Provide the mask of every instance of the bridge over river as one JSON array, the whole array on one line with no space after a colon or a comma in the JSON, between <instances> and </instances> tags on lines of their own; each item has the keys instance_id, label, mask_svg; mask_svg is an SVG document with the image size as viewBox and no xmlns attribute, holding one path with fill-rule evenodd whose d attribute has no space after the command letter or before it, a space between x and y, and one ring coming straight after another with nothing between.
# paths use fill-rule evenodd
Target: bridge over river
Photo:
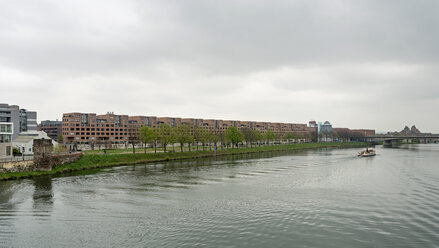
<instances>
[{"instance_id":1,"label":"bridge over river","mask_svg":"<svg viewBox=\"0 0 439 248\"><path fill-rule=\"evenodd\" d=\"M424 144L431 143L439 143L439 135L421 136L399 136L381 135L377 135L375 136L370 136L364 137L367 142L383 142L384 147L385 146L392 146L392 143L399 142L403 142L410 143L418 141L421 143L426 143Z\"/></svg>"}]
</instances>

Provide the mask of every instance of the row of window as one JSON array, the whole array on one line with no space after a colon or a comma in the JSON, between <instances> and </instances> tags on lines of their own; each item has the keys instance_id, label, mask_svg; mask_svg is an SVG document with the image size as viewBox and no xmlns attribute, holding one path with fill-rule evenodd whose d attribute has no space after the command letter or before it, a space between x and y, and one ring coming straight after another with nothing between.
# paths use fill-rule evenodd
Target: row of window
<instances>
[{"instance_id":1,"label":"row of window","mask_svg":"<svg viewBox=\"0 0 439 248\"><path fill-rule=\"evenodd\" d=\"M138 128L142 125L129 125L101 124L81 125L76 123L70 123L70 127L85 127L90 126L92 127L91 131L95 131L93 127L130 127ZM275 131L281 129L279 130L286 131L304 131L306 126L300 125L295 125L291 127L285 126L280 127L272 126L271 126L267 129L270 130ZM205 127L208 129L216 129L212 126L210 126L206 123L205 123L201 125ZM228 124L224 124L218 129L226 130L229 126L229 125ZM268 128L261 126L257 125L256 124L255 129L266 129ZM244 125L240 125L239 128L249 127L245 125ZM63 123L63 126L68 126L68 123ZM84 128L81 128L81 131L84 131ZM91 129L87 128L86 130L88 131ZM66 131L69 129L67 129L62 129ZM157 124L161 124L163 122L161 122ZM76 131L80 129L76 128ZM230 125L230 126L234 126L235 125ZM73 128L70 128L71 131L72 129Z\"/></svg>"},{"instance_id":2,"label":"row of window","mask_svg":"<svg viewBox=\"0 0 439 248\"><path fill-rule=\"evenodd\" d=\"M134 135L134 133L83 133L75 132L77 133L70 132L72 133L63 133L63 135L71 135L71 136L75 135L80 136L78 135L87 136L117 136L121 136Z\"/></svg>"},{"instance_id":3,"label":"row of window","mask_svg":"<svg viewBox=\"0 0 439 248\"><path fill-rule=\"evenodd\" d=\"M85 127L89 127L87 126L96 127L140 127L140 125L126 125L104 124L99 124L93 125L95 124L87 125L83 125L72 123L69 125L72 127L80 127L78 126ZM63 123L63 126L69 126L68 123Z\"/></svg>"},{"instance_id":4,"label":"row of window","mask_svg":"<svg viewBox=\"0 0 439 248\"><path fill-rule=\"evenodd\" d=\"M282 128L290 128L288 126L292 125L296 128L302 128L306 125L298 124L287 124L289 125L287 126L283 126ZM65 118L64 117L63 122L81 122L81 120L79 119L69 119ZM104 119L96 119L92 118L94 119L90 119L90 122L107 122L109 120ZM208 122L204 123L200 120L202 126L208 126L209 124ZM137 123L137 120L128 120L129 123ZM79 118L81 117L77 115L75 116L70 115L65 117L74 117ZM171 119L171 123L174 124L176 123L175 119ZM146 117L147 119L146 118L147 123L151 122L149 118L151 117ZM113 117L111 117L111 121L110 119L109 122L115 122ZM155 124L165 123L162 121L157 121L157 123ZM140 120L140 124L145 124L145 122ZM242 124L241 123L241 127L247 126L248 125ZM238 123L234 120L232 125ZM270 124L273 125L281 125L279 124ZM185 122L184 122L180 122L182 123L189 124ZM225 126L229 125L225 123L224 126ZM259 124L257 124L256 127L259 127ZM83 118L81 119L84 119L84 115L82 116ZM124 121L128 121L125 118ZM88 119L88 118L89 117L85 118Z\"/></svg>"},{"instance_id":5,"label":"row of window","mask_svg":"<svg viewBox=\"0 0 439 248\"><path fill-rule=\"evenodd\" d=\"M95 137L75 137L76 140L95 140ZM111 137L108 139L113 140L123 140L123 139L127 140L129 138L125 137Z\"/></svg>"},{"instance_id":6,"label":"row of window","mask_svg":"<svg viewBox=\"0 0 439 248\"><path fill-rule=\"evenodd\" d=\"M88 123L88 121L86 118L81 120L77 119L63 119L63 122L77 122ZM93 122L102 123L106 123L109 121L105 119L100 119L94 120L96 119L90 119L90 122L95 123ZM125 120L123 121L128 121L128 123L138 123L138 121L136 120ZM110 120L110 122L115 122L114 120ZM142 121L139 123L144 124L144 122Z\"/></svg>"},{"instance_id":7,"label":"row of window","mask_svg":"<svg viewBox=\"0 0 439 248\"><path fill-rule=\"evenodd\" d=\"M108 131L106 132L113 131L111 132L117 131L115 132L124 131L129 131L129 132L133 131L133 132L138 130L136 129L113 129L105 128L107 129L101 128L83 128L69 128L64 128L61 130L65 131Z\"/></svg>"}]
</instances>

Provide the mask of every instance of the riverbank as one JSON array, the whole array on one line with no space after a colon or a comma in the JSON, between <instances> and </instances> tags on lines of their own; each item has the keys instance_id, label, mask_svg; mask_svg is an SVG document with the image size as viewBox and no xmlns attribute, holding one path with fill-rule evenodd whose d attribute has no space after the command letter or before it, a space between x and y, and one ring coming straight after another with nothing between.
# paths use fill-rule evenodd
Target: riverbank
<instances>
[{"instance_id":1,"label":"riverbank","mask_svg":"<svg viewBox=\"0 0 439 248\"><path fill-rule=\"evenodd\" d=\"M86 154L82 155L80 159L74 162L57 166L49 171L12 172L0 174L0 181L27 178L44 175L53 175L91 169L134 164L161 162L175 160L193 159L206 157L253 153L276 151L298 150L303 149L332 148L346 148L363 147L367 146L367 143L361 142L352 142L340 143L305 143L278 145L246 148L224 149L220 149L214 152L209 150L207 151L197 151L158 153L147 153L125 154Z\"/></svg>"}]
</instances>

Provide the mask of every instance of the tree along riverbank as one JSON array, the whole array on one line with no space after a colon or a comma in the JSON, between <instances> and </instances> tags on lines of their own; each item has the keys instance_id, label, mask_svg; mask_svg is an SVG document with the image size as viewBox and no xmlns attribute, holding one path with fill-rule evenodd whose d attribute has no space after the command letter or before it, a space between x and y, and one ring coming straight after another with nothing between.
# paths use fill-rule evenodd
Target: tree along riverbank
<instances>
[{"instance_id":1,"label":"tree along riverbank","mask_svg":"<svg viewBox=\"0 0 439 248\"><path fill-rule=\"evenodd\" d=\"M173 160L195 159L197 158L228 155L252 153L276 151L298 150L303 149L330 148L346 148L363 147L367 146L367 143L361 142L335 142L331 143L303 143L279 145L245 148L239 148L211 151L196 151L178 152L156 153L115 154L83 154L80 159L74 162L57 166L49 171L36 171L14 172L0 174L0 181L27 178L43 175L53 175L85 170L116 166L135 164L161 162Z\"/></svg>"}]
</instances>

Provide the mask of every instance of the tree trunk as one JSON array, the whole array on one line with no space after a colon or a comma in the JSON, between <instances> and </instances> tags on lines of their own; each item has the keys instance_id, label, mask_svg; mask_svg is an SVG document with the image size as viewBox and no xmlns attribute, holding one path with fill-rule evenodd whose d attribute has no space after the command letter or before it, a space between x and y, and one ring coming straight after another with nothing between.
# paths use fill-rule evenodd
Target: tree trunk
<instances>
[{"instance_id":1,"label":"tree trunk","mask_svg":"<svg viewBox=\"0 0 439 248\"><path fill-rule=\"evenodd\" d=\"M144 143L144 153L146 153L146 143Z\"/></svg>"},{"instance_id":2,"label":"tree trunk","mask_svg":"<svg viewBox=\"0 0 439 248\"><path fill-rule=\"evenodd\" d=\"M181 152L183 152L183 145L185 144L181 143L180 144Z\"/></svg>"},{"instance_id":3,"label":"tree trunk","mask_svg":"<svg viewBox=\"0 0 439 248\"><path fill-rule=\"evenodd\" d=\"M166 153L166 146L168 145L164 144L163 143L164 153Z\"/></svg>"},{"instance_id":4,"label":"tree trunk","mask_svg":"<svg viewBox=\"0 0 439 248\"><path fill-rule=\"evenodd\" d=\"M132 142L133 154L135 154L135 146L134 142Z\"/></svg>"},{"instance_id":5,"label":"tree trunk","mask_svg":"<svg viewBox=\"0 0 439 248\"><path fill-rule=\"evenodd\" d=\"M154 152L157 153L157 144L155 140L153 144L154 146Z\"/></svg>"}]
</instances>

